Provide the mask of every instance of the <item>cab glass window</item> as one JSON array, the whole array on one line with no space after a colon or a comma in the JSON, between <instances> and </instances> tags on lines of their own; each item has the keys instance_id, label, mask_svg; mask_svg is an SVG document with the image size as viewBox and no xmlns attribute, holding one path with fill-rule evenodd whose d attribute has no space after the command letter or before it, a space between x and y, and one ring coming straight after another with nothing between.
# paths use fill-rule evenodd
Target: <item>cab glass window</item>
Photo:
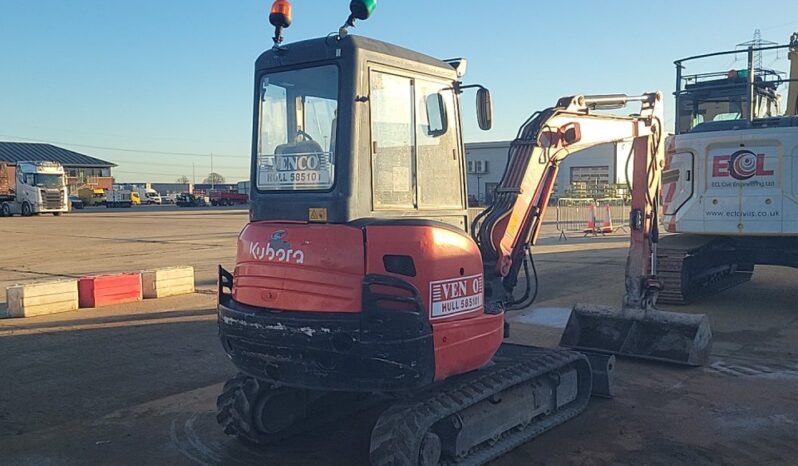
<instances>
[{"instance_id":1,"label":"cab glass window","mask_svg":"<svg viewBox=\"0 0 798 466\"><path fill-rule=\"evenodd\" d=\"M307 190L327 190L333 186L335 171L335 146L337 126L338 84L338 68L333 65L321 66L266 74L261 80L257 151L257 188L262 191Z\"/></svg>"},{"instance_id":2,"label":"cab glass window","mask_svg":"<svg viewBox=\"0 0 798 466\"><path fill-rule=\"evenodd\" d=\"M372 70L370 77L371 139L373 198L374 209L444 209L459 208L463 206L460 162L458 158L458 135L456 131L454 98L450 82L404 77Z\"/></svg>"},{"instance_id":3,"label":"cab glass window","mask_svg":"<svg viewBox=\"0 0 798 466\"><path fill-rule=\"evenodd\" d=\"M416 151L418 182L418 204L420 209L444 208L457 208L462 206L460 163L457 156L458 141L454 121L454 103L453 92L447 89L452 84L415 79L416 127L417 146Z\"/></svg>"},{"instance_id":4,"label":"cab glass window","mask_svg":"<svg viewBox=\"0 0 798 466\"><path fill-rule=\"evenodd\" d=\"M411 79L374 71L371 75L371 92L370 96L371 112L373 204L375 209L394 208L412 208L415 203L413 175L413 155L415 140L412 89Z\"/></svg>"}]
</instances>

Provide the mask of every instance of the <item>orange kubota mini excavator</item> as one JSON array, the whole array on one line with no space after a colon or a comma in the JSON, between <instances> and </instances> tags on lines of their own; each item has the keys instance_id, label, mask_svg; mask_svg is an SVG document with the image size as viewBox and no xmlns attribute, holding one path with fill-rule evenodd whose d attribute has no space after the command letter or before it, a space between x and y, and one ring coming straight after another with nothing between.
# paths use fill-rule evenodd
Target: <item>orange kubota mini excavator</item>
<instances>
[{"instance_id":1,"label":"orange kubota mini excavator","mask_svg":"<svg viewBox=\"0 0 798 466\"><path fill-rule=\"evenodd\" d=\"M509 331L505 312L529 304L529 273L526 293L513 295L521 269L527 267L530 247L539 232L560 161L571 152L606 142L634 139L632 246L626 271L626 297L621 313L601 308L579 308L572 315L565 344L599 350L697 364L706 356L710 335L704 316L671 315L653 309L657 282L651 277L663 132L661 93L560 98L556 106L534 114L520 129L492 205L470 226L468 217L459 95L468 87L478 87L477 112L482 129L488 129L491 121L490 95L482 86L463 86L465 59L442 61L380 41L346 34L355 19L367 19L376 2L372 0L351 1L352 15L338 34L282 46L282 29L290 25L290 3L277 0L269 17L276 30L273 47L256 61L250 222L240 234L234 273L219 269L219 335L226 352L242 373L227 382L218 400L218 419L227 433L255 443L271 443L315 422L342 405L375 394L392 401L377 421L371 435L370 459L374 465L483 464L578 414L588 405L593 375L588 358L580 351L502 344ZM639 113L629 117L597 114L593 111L641 103Z\"/></svg>"}]
</instances>

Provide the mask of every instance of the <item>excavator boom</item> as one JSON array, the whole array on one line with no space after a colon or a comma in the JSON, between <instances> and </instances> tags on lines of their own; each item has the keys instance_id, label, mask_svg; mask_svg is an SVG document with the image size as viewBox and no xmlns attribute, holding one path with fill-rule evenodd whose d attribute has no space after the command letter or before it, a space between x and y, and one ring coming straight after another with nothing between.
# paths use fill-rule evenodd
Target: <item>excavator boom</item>
<instances>
[{"instance_id":1,"label":"excavator boom","mask_svg":"<svg viewBox=\"0 0 798 466\"><path fill-rule=\"evenodd\" d=\"M662 93L650 93L639 96L613 95L568 97L560 99L556 106L533 115L523 126L511 147L506 171L495 193L495 200L475 221L471 231L482 252L489 307L513 309L525 307L532 303L525 299L516 300L513 295L522 264L539 233L561 160L576 152L594 145L633 140L633 159L632 200L630 214L631 240L625 275L625 293L622 312L588 306L575 307L561 344L578 348L690 364L703 364L708 354L711 338L706 316L675 315L658 311L654 307L660 286L654 275L658 237L657 200L663 156ZM595 111L621 108L632 102L641 102L640 112L631 116L602 114Z\"/></svg>"},{"instance_id":2,"label":"excavator boom","mask_svg":"<svg viewBox=\"0 0 798 466\"><path fill-rule=\"evenodd\" d=\"M512 144L505 173L495 195L495 200L477 220L478 228L474 228L474 236L483 253L486 278L494 277L504 280L504 289L511 293L519 270L519 261L523 258L525 248L536 240L554 184L560 162L574 152L593 146L636 138L636 144L648 144L651 137L658 146L662 139L660 128L662 117L661 95L656 93L633 97L622 95L598 96L577 96L562 98L556 106L537 113L524 124ZM626 105L630 101L642 102L639 115L629 117L593 113L597 109ZM645 208L657 193L641 196L638 208ZM645 248L643 234L636 234L632 239ZM640 152L645 147L635 145L635 152ZM639 275L646 275L648 270L639 269ZM645 184L655 187L653 181Z\"/></svg>"}]
</instances>

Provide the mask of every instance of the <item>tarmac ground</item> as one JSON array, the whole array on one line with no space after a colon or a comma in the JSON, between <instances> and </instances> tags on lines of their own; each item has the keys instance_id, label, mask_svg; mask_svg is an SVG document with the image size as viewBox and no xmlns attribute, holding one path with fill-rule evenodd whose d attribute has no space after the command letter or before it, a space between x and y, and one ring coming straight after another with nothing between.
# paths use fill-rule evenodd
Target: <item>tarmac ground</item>
<instances>
[{"instance_id":1,"label":"tarmac ground","mask_svg":"<svg viewBox=\"0 0 798 466\"><path fill-rule=\"evenodd\" d=\"M176 265L191 265L195 267L198 294L22 319L0 319L0 464L31 465L140 464L184 464L355 465L366 464L370 429L376 419L377 407L327 424L267 449L250 447L224 435L215 419L215 400L225 380L236 372L218 342L215 311L216 265L233 266L237 234L247 221L247 212L239 208L186 209L157 207L120 210L89 209L62 217L0 218L0 285ZM616 392L614 399L593 398L586 412L493 462L497 465L612 465L795 464L798 449L798 270L758 266L752 281L688 306L661 306L666 310L708 314L715 338L710 364L699 369L619 358L615 372ZM512 342L555 347L573 303L621 304L627 238L623 232L599 238L570 237L564 242L549 224L534 251L541 290L533 307L511 315Z\"/></svg>"}]
</instances>

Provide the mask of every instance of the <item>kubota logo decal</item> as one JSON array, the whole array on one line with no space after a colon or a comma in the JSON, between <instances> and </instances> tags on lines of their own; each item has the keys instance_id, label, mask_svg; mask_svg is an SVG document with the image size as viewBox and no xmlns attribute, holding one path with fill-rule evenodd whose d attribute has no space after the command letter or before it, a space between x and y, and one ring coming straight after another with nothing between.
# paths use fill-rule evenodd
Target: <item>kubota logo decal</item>
<instances>
[{"instance_id":1,"label":"kubota logo decal","mask_svg":"<svg viewBox=\"0 0 798 466\"><path fill-rule=\"evenodd\" d=\"M483 278L482 274L453 279L443 280L430 282L430 302L431 318L447 317L451 315L467 312L479 309L483 304Z\"/></svg>"},{"instance_id":2,"label":"kubota logo decal","mask_svg":"<svg viewBox=\"0 0 798 466\"><path fill-rule=\"evenodd\" d=\"M739 150L730 155L720 155L714 157L712 175L714 177L731 177L739 181L747 180L755 176L769 176L774 174L774 170L765 170L765 153L757 154L749 150Z\"/></svg>"},{"instance_id":3,"label":"kubota logo decal","mask_svg":"<svg viewBox=\"0 0 798 466\"><path fill-rule=\"evenodd\" d=\"M257 260L263 260L277 262L304 264L305 253L300 249L293 249L288 241L284 240L287 234L286 230L278 230L271 234L270 240L264 247L258 242L251 242L249 249L250 256Z\"/></svg>"}]
</instances>

